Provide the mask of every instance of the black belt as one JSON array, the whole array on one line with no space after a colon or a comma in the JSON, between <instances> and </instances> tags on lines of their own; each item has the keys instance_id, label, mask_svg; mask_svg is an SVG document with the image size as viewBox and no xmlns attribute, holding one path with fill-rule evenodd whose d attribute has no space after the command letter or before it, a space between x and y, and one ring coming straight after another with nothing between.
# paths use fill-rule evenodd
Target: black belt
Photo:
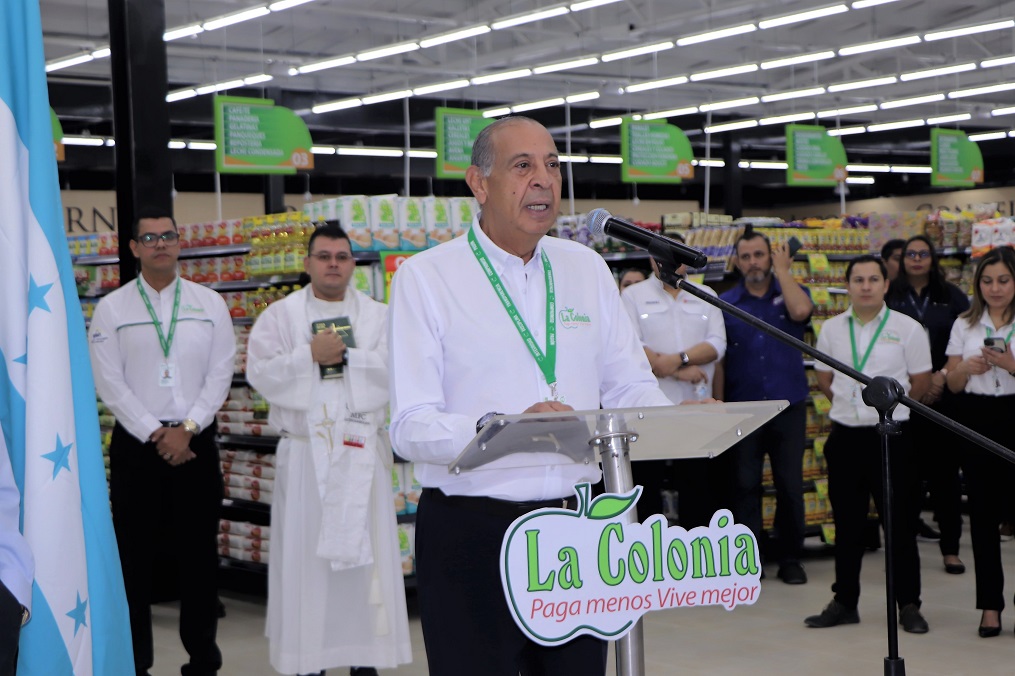
<instances>
[{"instance_id":1,"label":"black belt","mask_svg":"<svg viewBox=\"0 0 1015 676\"><path fill-rule=\"evenodd\" d=\"M518 502L482 496L463 496L455 495L449 496L439 489L433 488L423 488L422 495L429 500L457 508L482 512L497 516L514 517L523 515L537 509L551 507L572 510L577 510L577 497L573 496L546 500Z\"/></svg>"},{"instance_id":2,"label":"black belt","mask_svg":"<svg viewBox=\"0 0 1015 676\"><path fill-rule=\"evenodd\" d=\"M179 420L160 420L160 424L164 427L178 427L183 425L183 421Z\"/></svg>"}]
</instances>

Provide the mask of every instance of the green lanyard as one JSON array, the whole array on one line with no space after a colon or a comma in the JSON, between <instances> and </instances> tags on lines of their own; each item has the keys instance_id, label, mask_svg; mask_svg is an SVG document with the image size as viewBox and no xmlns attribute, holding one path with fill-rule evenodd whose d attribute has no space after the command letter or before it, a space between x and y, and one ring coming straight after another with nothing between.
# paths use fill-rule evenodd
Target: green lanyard
<instances>
[{"instance_id":1,"label":"green lanyard","mask_svg":"<svg viewBox=\"0 0 1015 676\"><path fill-rule=\"evenodd\" d=\"M136 279L139 292L151 317L157 333L164 356L168 359L176 328L179 307L181 283L177 280L174 298L174 301L168 337L163 332L162 326L144 289L139 275Z\"/></svg>"},{"instance_id":2,"label":"green lanyard","mask_svg":"<svg viewBox=\"0 0 1015 676\"><path fill-rule=\"evenodd\" d=\"M526 346L534 358L550 388L553 399L558 400L557 383L555 375L556 348L555 291L551 264L545 251L540 251L544 270L546 290L546 350L545 355L536 342L487 256L483 250L472 227L468 235L469 244L472 251Z\"/></svg>"},{"instance_id":3,"label":"green lanyard","mask_svg":"<svg viewBox=\"0 0 1015 676\"><path fill-rule=\"evenodd\" d=\"M1012 330L1010 331L1005 339L1005 344L1010 344L1013 334L1015 334L1015 326L1014 324ZM991 337L993 330L991 326L985 326L986 332L986 337Z\"/></svg>"},{"instance_id":4,"label":"green lanyard","mask_svg":"<svg viewBox=\"0 0 1015 676\"><path fill-rule=\"evenodd\" d=\"M874 346L884 327L891 312L887 307L885 314L877 328L873 336L863 357L862 361L858 361L858 356L854 330L854 324L852 315L848 317L850 332L853 366L855 370L862 372L870 356Z\"/></svg>"}]
</instances>

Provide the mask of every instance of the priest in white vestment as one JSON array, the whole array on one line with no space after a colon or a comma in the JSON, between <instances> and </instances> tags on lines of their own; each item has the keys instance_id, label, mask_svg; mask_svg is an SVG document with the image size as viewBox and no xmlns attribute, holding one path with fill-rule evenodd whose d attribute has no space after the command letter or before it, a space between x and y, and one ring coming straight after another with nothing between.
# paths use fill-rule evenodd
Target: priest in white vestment
<instances>
[{"instance_id":1,"label":"priest in white vestment","mask_svg":"<svg viewBox=\"0 0 1015 676\"><path fill-rule=\"evenodd\" d=\"M267 624L271 665L283 674L306 674L341 666L353 666L352 674L374 674L373 668L392 668L412 660L394 506L390 486L392 455L384 428L388 401L387 337L387 307L348 286L356 265L347 235L338 226L323 226L312 234L304 264L311 285L269 306L257 320L249 337L247 380L270 404L269 423L283 435L277 450L275 488L272 501Z\"/></svg>"}]
</instances>

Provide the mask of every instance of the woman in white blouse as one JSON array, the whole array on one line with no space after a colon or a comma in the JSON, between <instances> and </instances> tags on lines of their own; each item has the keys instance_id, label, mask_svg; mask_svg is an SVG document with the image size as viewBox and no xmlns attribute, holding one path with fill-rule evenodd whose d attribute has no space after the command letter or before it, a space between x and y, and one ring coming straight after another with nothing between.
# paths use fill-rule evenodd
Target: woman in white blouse
<instances>
[{"instance_id":1,"label":"woman in white blouse","mask_svg":"<svg viewBox=\"0 0 1015 676\"><path fill-rule=\"evenodd\" d=\"M1015 407L1015 364L1011 343L1015 329L1015 251L1007 246L990 250L980 261L975 272L971 307L954 322L946 352L948 359L945 369L949 390L959 394L957 415L962 423L1009 448L1015 447L1015 428L1009 419ZM975 562L976 590L976 607L982 610L978 634L985 638L999 635L1001 629L1000 614L1004 607L1003 576L998 531L999 523L1012 515L1015 466L979 447L971 446L965 452L964 464L970 513L970 529Z\"/></svg>"}]
</instances>

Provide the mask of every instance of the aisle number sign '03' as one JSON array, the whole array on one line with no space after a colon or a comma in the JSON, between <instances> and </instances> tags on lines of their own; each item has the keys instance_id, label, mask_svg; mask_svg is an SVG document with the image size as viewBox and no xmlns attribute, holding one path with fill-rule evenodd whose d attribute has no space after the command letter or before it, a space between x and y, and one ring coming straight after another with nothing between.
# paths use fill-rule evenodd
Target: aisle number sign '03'
<instances>
[{"instance_id":1,"label":"aisle number sign '03'","mask_svg":"<svg viewBox=\"0 0 1015 676\"><path fill-rule=\"evenodd\" d=\"M694 177L693 152L686 135L682 130L663 121L635 121L625 117L622 122L621 133L622 181L628 183L677 183Z\"/></svg>"},{"instance_id":2,"label":"aisle number sign '03'","mask_svg":"<svg viewBox=\"0 0 1015 676\"><path fill-rule=\"evenodd\" d=\"M216 96L214 100L214 122L216 149L216 170L221 173L264 174L295 174L297 170L303 171L313 169L315 161L311 152L312 139L304 121L289 109L274 105L272 100L240 97Z\"/></svg>"},{"instance_id":3,"label":"aisle number sign '03'","mask_svg":"<svg viewBox=\"0 0 1015 676\"><path fill-rule=\"evenodd\" d=\"M847 179L847 165L846 154L840 138L829 136L825 127L818 125L786 125L785 132L787 147L787 185L801 186L830 187Z\"/></svg>"},{"instance_id":4,"label":"aisle number sign '03'","mask_svg":"<svg viewBox=\"0 0 1015 676\"><path fill-rule=\"evenodd\" d=\"M760 565L756 537L746 526L734 523L731 513L723 508L714 514L709 525L694 528L668 527L664 515L653 515L643 523L628 523L625 514L634 509L642 487L623 495L605 494L592 499L589 484L577 485L578 511L555 508L540 509L518 518L507 530L501 549L501 575L508 606L518 626L532 640L544 646L559 645L584 634L614 640L627 634L642 615L649 611L717 605L729 610L758 601Z\"/></svg>"},{"instance_id":5,"label":"aisle number sign '03'","mask_svg":"<svg viewBox=\"0 0 1015 676\"><path fill-rule=\"evenodd\" d=\"M977 144L969 140L964 131L936 128L931 130L931 185L936 186L956 186L969 187L984 182L984 164L981 152Z\"/></svg>"}]
</instances>

